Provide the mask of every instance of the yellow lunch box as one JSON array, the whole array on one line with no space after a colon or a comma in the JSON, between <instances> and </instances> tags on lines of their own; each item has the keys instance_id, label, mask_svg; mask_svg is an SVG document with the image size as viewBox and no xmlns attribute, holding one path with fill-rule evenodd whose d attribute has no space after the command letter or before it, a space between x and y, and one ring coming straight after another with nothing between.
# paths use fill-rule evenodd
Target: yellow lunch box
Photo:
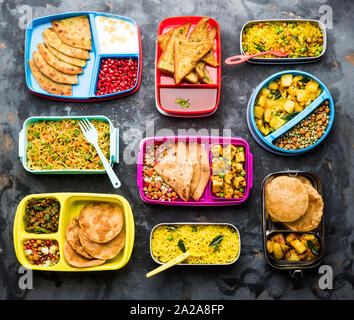
<instances>
[{"instance_id":1,"label":"yellow lunch box","mask_svg":"<svg viewBox=\"0 0 354 320\"><path fill-rule=\"evenodd\" d=\"M16 255L19 262L25 267L29 269L45 271L93 271L116 270L125 266L128 262L131 256L134 244L135 232L134 220L130 204L124 197L112 194L84 193L50 193L46 194L31 194L22 199L18 206L14 222L13 233L13 238ZM76 268L69 265L65 258L63 248L65 238L66 228L72 218L80 213L83 207L89 202L107 202L118 205L122 210L124 218L123 230L126 237L124 247L116 257L97 267L81 268ZM31 233L26 231L25 226L24 217L26 206L29 200L34 198L36 199L47 198L56 199L60 203L60 208L58 224L58 230L53 233ZM23 246L23 242L30 239L39 240L55 240L58 242L60 255L59 261L53 266L47 266L30 264L25 254Z\"/></svg>"}]
</instances>

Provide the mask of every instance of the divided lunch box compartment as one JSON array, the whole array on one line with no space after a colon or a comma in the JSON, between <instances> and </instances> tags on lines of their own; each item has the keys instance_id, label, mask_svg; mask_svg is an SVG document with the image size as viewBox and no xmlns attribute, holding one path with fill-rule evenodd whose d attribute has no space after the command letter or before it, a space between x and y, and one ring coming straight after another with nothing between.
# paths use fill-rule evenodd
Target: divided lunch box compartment
<instances>
[{"instance_id":1,"label":"divided lunch box compartment","mask_svg":"<svg viewBox=\"0 0 354 320\"><path fill-rule=\"evenodd\" d=\"M234 264L239 259L241 252L241 238L239 230L233 224L229 223L223 223L203 222L178 222L174 223L161 223L157 225L151 230L150 237L150 255L153 260L158 264L162 265L164 263L162 263L154 258L152 251L151 244L152 236L154 232L155 229L160 226L169 226L174 225L172 226L185 225L197 226L204 225L227 226L229 226L235 229L238 235L239 241L239 249L237 257L232 261L228 263L220 264L194 264L180 263L177 265L184 266L222 266Z\"/></svg>"},{"instance_id":2,"label":"divided lunch box compartment","mask_svg":"<svg viewBox=\"0 0 354 320\"><path fill-rule=\"evenodd\" d=\"M242 55L246 55L243 49L242 41L243 39L243 32L245 28L251 25L266 22L283 22L287 23L298 22L311 22L319 26L323 35L323 49L320 55L316 57L287 58L252 58L246 61L250 63L261 64L295 64L310 63L319 61L324 55L326 51L327 47L327 36L326 29L322 22L316 20L306 19L266 19L262 20L252 20L245 23L242 28L240 34L240 51Z\"/></svg>"},{"instance_id":3,"label":"divided lunch box compartment","mask_svg":"<svg viewBox=\"0 0 354 320\"><path fill-rule=\"evenodd\" d=\"M325 251L325 240L324 219L323 215L321 222L317 228L311 231L305 232L296 232L289 229L281 223L272 221L271 217L267 214L265 189L266 185L272 181L276 177L282 175L286 175L291 177L302 176L308 179L321 196L322 194L322 186L318 177L314 174L309 172L294 170L288 170L286 171L281 171L269 174L264 179L262 183L262 221L263 243L264 256L267 262L270 266L279 270L288 270L293 279L298 280L303 276L303 270L315 268L320 265L323 259ZM267 250L267 240L276 233L297 233L314 234L319 239L320 247L320 253L314 261L289 261L276 259L269 254Z\"/></svg>"},{"instance_id":4,"label":"divided lunch box compartment","mask_svg":"<svg viewBox=\"0 0 354 320\"><path fill-rule=\"evenodd\" d=\"M145 202L155 204L171 205L190 206L217 206L238 205L243 203L249 198L253 183L253 156L250 151L247 141L241 138L228 137L210 136L167 136L163 137L151 137L143 139L140 144L140 150L138 154L137 173L137 183L141 199ZM244 147L245 153L245 169L246 174L245 176L246 184L244 197L237 199L231 199L219 198L212 195L211 190L211 179L210 179L199 201L197 202L192 199L188 201L179 200L173 201L169 201L153 200L149 199L145 196L143 188L144 180L143 174L144 160L147 145L155 143L162 143L168 141L172 141L176 142L181 141L188 143L196 142L201 144L207 151L209 158L209 162L211 165L211 146L215 144L227 145L230 144L241 147Z\"/></svg>"},{"instance_id":5,"label":"divided lunch box compartment","mask_svg":"<svg viewBox=\"0 0 354 320\"><path fill-rule=\"evenodd\" d=\"M22 199L17 208L14 222L13 233L13 238L16 255L19 262L25 267L29 269L47 271L95 271L116 270L124 267L129 260L133 249L135 234L134 220L130 204L125 198L119 195L88 193L49 193L47 194L31 194ZM87 268L75 268L68 264L64 256L63 247L66 237L65 235L67 226L72 218L78 215L86 204L93 202L106 202L118 205L123 212L124 220L123 230L125 234L125 246L115 258L108 260L103 264L99 266ZM30 233L25 230L25 224L23 219L25 212L26 205L30 199L40 199L42 198L49 198L57 200L60 204L60 209L58 227L57 232L45 234ZM48 267L29 263L23 248L23 242L30 239L41 240L56 240L59 246L60 258L57 264Z\"/></svg>"},{"instance_id":6,"label":"divided lunch box compartment","mask_svg":"<svg viewBox=\"0 0 354 320\"><path fill-rule=\"evenodd\" d=\"M217 33L213 50L215 56L219 64L216 68L205 65L212 79L213 84L191 84L183 81L177 86L174 81L173 76L162 73L157 67L158 62L162 52L157 40L156 49L155 82L155 97L157 110L166 116L187 117L204 117L213 114L217 109L220 101L221 79L221 55L220 28L218 23L214 19L209 18L208 24L217 29ZM162 34L177 26L190 22L191 26L189 32L190 33L203 16L184 16L182 17L173 17L165 19L159 24L157 36ZM181 98L190 101L190 107L182 108L175 100Z\"/></svg>"},{"instance_id":7,"label":"divided lunch box compartment","mask_svg":"<svg viewBox=\"0 0 354 320\"><path fill-rule=\"evenodd\" d=\"M114 127L111 121L107 117L99 115L94 116L65 116L57 117L53 116L35 117L30 117L26 119L20 132L19 133L19 157L24 169L31 173L40 174L95 174L106 173L105 169L99 170L91 170L87 169L83 170L76 169L64 170L57 170L53 169L49 170L42 170L38 171L32 170L27 166L27 147L28 141L26 133L28 126L33 123L40 121L57 121L67 119L71 119L79 121L83 119L94 120L100 120L108 122L110 126L110 155L109 164L113 167L114 163L119 163L119 129Z\"/></svg>"},{"instance_id":8,"label":"divided lunch box compartment","mask_svg":"<svg viewBox=\"0 0 354 320\"><path fill-rule=\"evenodd\" d=\"M55 100L68 101L73 100L78 102L83 101L96 101L113 99L131 94L137 91L140 85L141 80L142 60L142 50L140 33L140 29L134 20L127 17L105 13L84 11L82 12L72 12L59 14L38 18L31 21L28 25L26 30L25 45L25 63L26 83L30 91L35 94L44 97ZM92 50L88 52L90 57L82 73L78 75L78 84L72 86L73 90L72 96L64 96L51 94L40 87L36 80L33 76L29 67L28 60L32 59L32 55L34 51L38 51L37 44L45 42L41 33L46 29L52 27L51 22L54 20L58 20L81 15L88 15L90 24L91 34ZM96 87L102 58L130 58L138 60L138 66L137 79L134 87L124 91L103 95L96 95ZM98 33L95 19L102 16L110 18L123 20L130 23L134 26L136 34L136 40L138 43L138 52L103 53L100 47Z\"/></svg>"},{"instance_id":9,"label":"divided lunch box compartment","mask_svg":"<svg viewBox=\"0 0 354 320\"><path fill-rule=\"evenodd\" d=\"M247 123L250 132L256 141L264 148L269 151L279 155L294 156L305 153L310 151L322 143L329 133L333 125L335 112L334 102L330 92L323 82L313 75L303 71L295 70L285 70L272 75L259 84L250 97L247 110ZM299 75L311 78L320 84L318 85L322 90L321 94L308 106L291 120L287 122L277 130L266 136L264 136L257 127L254 117L254 108L258 93L260 92L263 87L267 87L269 83L285 74L291 74L295 76ZM273 142L275 140L291 129L309 115L322 104L322 103L328 99L330 111L328 125L322 137L314 144L304 149L290 150L282 149L274 145Z\"/></svg>"}]
</instances>

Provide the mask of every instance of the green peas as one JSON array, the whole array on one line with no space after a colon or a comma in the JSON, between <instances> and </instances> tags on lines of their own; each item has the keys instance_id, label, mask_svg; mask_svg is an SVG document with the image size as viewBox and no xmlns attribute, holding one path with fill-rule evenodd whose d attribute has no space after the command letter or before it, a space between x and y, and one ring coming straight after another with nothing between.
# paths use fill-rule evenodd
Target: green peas
<instances>
[{"instance_id":1,"label":"green peas","mask_svg":"<svg viewBox=\"0 0 354 320\"><path fill-rule=\"evenodd\" d=\"M106 134L108 136L110 133L109 129L108 131L107 129L105 132L105 136Z\"/></svg>"},{"instance_id":2,"label":"green peas","mask_svg":"<svg viewBox=\"0 0 354 320\"><path fill-rule=\"evenodd\" d=\"M294 28L294 24L290 23L289 25L288 23L289 28Z\"/></svg>"},{"instance_id":3,"label":"green peas","mask_svg":"<svg viewBox=\"0 0 354 320\"><path fill-rule=\"evenodd\" d=\"M72 125L76 124L76 120L71 120L71 124L74 124Z\"/></svg>"},{"instance_id":4,"label":"green peas","mask_svg":"<svg viewBox=\"0 0 354 320\"><path fill-rule=\"evenodd\" d=\"M65 143L69 143L69 139L67 138L65 138Z\"/></svg>"},{"instance_id":5,"label":"green peas","mask_svg":"<svg viewBox=\"0 0 354 320\"><path fill-rule=\"evenodd\" d=\"M171 235L169 235L168 238L169 241L172 241L173 240L173 236Z\"/></svg>"},{"instance_id":6,"label":"green peas","mask_svg":"<svg viewBox=\"0 0 354 320\"><path fill-rule=\"evenodd\" d=\"M219 197L222 198L224 197L224 193L219 193Z\"/></svg>"},{"instance_id":7,"label":"green peas","mask_svg":"<svg viewBox=\"0 0 354 320\"><path fill-rule=\"evenodd\" d=\"M245 190L244 188L240 188L239 190L242 194L243 192L244 194Z\"/></svg>"},{"instance_id":8,"label":"green peas","mask_svg":"<svg viewBox=\"0 0 354 320\"><path fill-rule=\"evenodd\" d=\"M304 53L305 52L305 48L303 47L300 48L300 53Z\"/></svg>"},{"instance_id":9,"label":"green peas","mask_svg":"<svg viewBox=\"0 0 354 320\"><path fill-rule=\"evenodd\" d=\"M100 159L99 164L101 167L103 164L103 163Z\"/></svg>"},{"instance_id":10,"label":"green peas","mask_svg":"<svg viewBox=\"0 0 354 320\"><path fill-rule=\"evenodd\" d=\"M291 52L289 56L292 57L293 57L295 53L293 52Z\"/></svg>"},{"instance_id":11,"label":"green peas","mask_svg":"<svg viewBox=\"0 0 354 320\"><path fill-rule=\"evenodd\" d=\"M41 141L41 144L44 145L46 144L46 141L42 140L44 141Z\"/></svg>"},{"instance_id":12,"label":"green peas","mask_svg":"<svg viewBox=\"0 0 354 320\"><path fill-rule=\"evenodd\" d=\"M32 149L32 144L30 143L28 143L28 148L31 149Z\"/></svg>"},{"instance_id":13,"label":"green peas","mask_svg":"<svg viewBox=\"0 0 354 320\"><path fill-rule=\"evenodd\" d=\"M85 153L84 150L81 150L80 153L82 155Z\"/></svg>"},{"instance_id":14,"label":"green peas","mask_svg":"<svg viewBox=\"0 0 354 320\"><path fill-rule=\"evenodd\" d=\"M34 134L36 138L39 138L40 135L39 132L35 132L35 134Z\"/></svg>"},{"instance_id":15,"label":"green peas","mask_svg":"<svg viewBox=\"0 0 354 320\"><path fill-rule=\"evenodd\" d=\"M284 97L282 96L278 99L281 101L285 100L284 99Z\"/></svg>"},{"instance_id":16,"label":"green peas","mask_svg":"<svg viewBox=\"0 0 354 320\"><path fill-rule=\"evenodd\" d=\"M323 50L323 46L320 46L317 50L320 52L324 51Z\"/></svg>"},{"instance_id":17,"label":"green peas","mask_svg":"<svg viewBox=\"0 0 354 320\"><path fill-rule=\"evenodd\" d=\"M276 90L271 90L271 93L274 94L276 93Z\"/></svg>"},{"instance_id":18,"label":"green peas","mask_svg":"<svg viewBox=\"0 0 354 320\"><path fill-rule=\"evenodd\" d=\"M197 227L193 226L192 231L193 232L197 232Z\"/></svg>"},{"instance_id":19,"label":"green peas","mask_svg":"<svg viewBox=\"0 0 354 320\"><path fill-rule=\"evenodd\" d=\"M80 133L78 129L77 128L74 132L74 134L76 137L79 136Z\"/></svg>"},{"instance_id":20,"label":"green peas","mask_svg":"<svg viewBox=\"0 0 354 320\"><path fill-rule=\"evenodd\" d=\"M315 56L319 56L320 54L319 50L318 52L317 50L315 53Z\"/></svg>"},{"instance_id":21,"label":"green peas","mask_svg":"<svg viewBox=\"0 0 354 320\"><path fill-rule=\"evenodd\" d=\"M273 127L270 127L269 130L270 132L274 132L275 131Z\"/></svg>"},{"instance_id":22,"label":"green peas","mask_svg":"<svg viewBox=\"0 0 354 320\"><path fill-rule=\"evenodd\" d=\"M272 94L268 94L267 98L268 97L270 99L274 96Z\"/></svg>"},{"instance_id":23,"label":"green peas","mask_svg":"<svg viewBox=\"0 0 354 320\"><path fill-rule=\"evenodd\" d=\"M243 171L239 174L243 177L245 176L245 171Z\"/></svg>"},{"instance_id":24,"label":"green peas","mask_svg":"<svg viewBox=\"0 0 354 320\"><path fill-rule=\"evenodd\" d=\"M286 36L282 35L279 37L283 40L286 38L284 37Z\"/></svg>"},{"instance_id":25,"label":"green peas","mask_svg":"<svg viewBox=\"0 0 354 320\"><path fill-rule=\"evenodd\" d=\"M301 86L300 88L301 90L305 90L305 86Z\"/></svg>"},{"instance_id":26,"label":"green peas","mask_svg":"<svg viewBox=\"0 0 354 320\"><path fill-rule=\"evenodd\" d=\"M281 25L279 28L280 33L281 32L285 31L284 30L284 29Z\"/></svg>"},{"instance_id":27,"label":"green peas","mask_svg":"<svg viewBox=\"0 0 354 320\"><path fill-rule=\"evenodd\" d=\"M222 178L224 178L226 174L224 173L226 172L221 172L220 174L219 172L219 177Z\"/></svg>"},{"instance_id":28,"label":"green peas","mask_svg":"<svg viewBox=\"0 0 354 320\"><path fill-rule=\"evenodd\" d=\"M243 152L244 151L244 147L239 147L238 150L239 152Z\"/></svg>"},{"instance_id":29,"label":"green peas","mask_svg":"<svg viewBox=\"0 0 354 320\"><path fill-rule=\"evenodd\" d=\"M219 249L219 245L215 245L213 249L215 250L213 251L218 251Z\"/></svg>"},{"instance_id":30,"label":"green peas","mask_svg":"<svg viewBox=\"0 0 354 320\"><path fill-rule=\"evenodd\" d=\"M242 47L242 48L245 53L247 51L247 47L245 46Z\"/></svg>"},{"instance_id":31,"label":"green peas","mask_svg":"<svg viewBox=\"0 0 354 320\"><path fill-rule=\"evenodd\" d=\"M288 45L289 43L288 39L287 41L286 39L285 44Z\"/></svg>"},{"instance_id":32,"label":"green peas","mask_svg":"<svg viewBox=\"0 0 354 320\"><path fill-rule=\"evenodd\" d=\"M231 233L235 233L236 232L235 228L231 227L230 226L230 231Z\"/></svg>"},{"instance_id":33,"label":"green peas","mask_svg":"<svg viewBox=\"0 0 354 320\"><path fill-rule=\"evenodd\" d=\"M51 165L47 165L46 168L47 170L51 170L52 168L52 166Z\"/></svg>"},{"instance_id":34,"label":"green peas","mask_svg":"<svg viewBox=\"0 0 354 320\"><path fill-rule=\"evenodd\" d=\"M89 154L85 156L85 160L89 160L92 156L92 154Z\"/></svg>"}]
</instances>

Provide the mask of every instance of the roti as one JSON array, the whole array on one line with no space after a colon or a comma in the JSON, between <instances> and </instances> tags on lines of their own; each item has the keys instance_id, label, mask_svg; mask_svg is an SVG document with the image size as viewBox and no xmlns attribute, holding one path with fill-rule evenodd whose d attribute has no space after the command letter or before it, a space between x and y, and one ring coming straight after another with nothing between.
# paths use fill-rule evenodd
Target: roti
<instances>
[{"instance_id":1,"label":"roti","mask_svg":"<svg viewBox=\"0 0 354 320\"><path fill-rule=\"evenodd\" d=\"M84 257L88 259L93 259L93 256L90 255L86 252L81 244L79 237L79 232L80 228L79 221L79 216L75 216L69 223L66 229L66 239L74 250L79 254Z\"/></svg>"},{"instance_id":2,"label":"roti","mask_svg":"<svg viewBox=\"0 0 354 320\"><path fill-rule=\"evenodd\" d=\"M50 46L47 38L43 32L43 38L47 47L50 52L61 60L70 64L80 67L84 68L86 64L86 60L82 59L80 59L68 56L62 53L51 46Z\"/></svg>"},{"instance_id":3,"label":"roti","mask_svg":"<svg viewBox=\"0 0 354 320\"><path fill-rule=\"evenodd\" d=\"M89 50L92 50L91 43L91 35L89 19L87 15L77 16L56 21L52 21L52 25L54 30L62 42L63 42L73 47L78 48Z\"/></svg>"},{"instance_id":4,"label":"roti","mask_svg":"<svg viewBox=\"0 0 354 320\"><path fill-rule=\"evenodd\" d=\"M191 181L190 192L191 196L193 194L200 180L201 173L200 156L200 150L198 146L198 143L189 143L188 148L188 154L193 166L193 173Z\"/></svg>"},{"instance_id":5,"label":"roti","mask_svg":"<svg viewBox=\"0 0 354 320\"><path fill-rule=\"evenodd\" d=\"M37 67L40 72L47 77L52 80L58 83L71 84L76 84L78 83L78 79L77 75L69 75L61 72L57 70L51 66L46 62L41 54L37 52L33 52L33 60Z\"/></svg>"},{"instance_id":6,"label":"roti","mask_svg":"<svg viewBox=\"0 0 354 320\"><path fill-rule=\"evenodd\" d=\"M31 72L34 77L37 81L38 83L43 89L52 94L66 96L72 96L72 86L67 84L61 84L53 81L42 74L36 66L36 64L31 60L29 60L29 64Z\"/></svg>"},{"instance_id":7,"label":"roti","mask_svg":"<svg viewBox=\"0 0 354 320\"><path fill-rule=\"evenodd\" d=\"M172 148L168 150L166 155L158 164L153 167L156 172L184 201L188 201L190 196L190 191L191 183L193 172L193 166L190 160L188 159L186 146L184 142L177 142Z\"/></svg>"},{"instance_id":8,"label":"roti","mask_svg":"<svg viewBox=\"0 0 354 320\"><path fill-rule=\"evenodd\" d=\"M294 231L300 231L305 232L310 231L318 227L322 219L324 206L323 200L321 196L317 191L317 190L307 184L303 184L308 194L309 198L309 205L306 213L297 220L293 222L284 223L288 228Z\"/></svg>"},{"instance_id":9,"label":"roti","mask_svg":"<svg viewBox=\"0 0 354 320\"><path fill-rule=\"evenodd\" d=\"M79 268L93 267L98 266L103 264L107 260L101 259L87 259L84 257L78 254L71 246L68 241L65 240L63 248L64 250L64 255L66 260L71 266Z\"/></svg>"},{"instance_id":10,"label":"roti","mask_svg":"<svg viewBox=\"0 0 354 320\"><path fill-rule=\"evenodd\" d=\"M37 44L37 46L40 53L46 62L51 66L57 70L64 73L69 74L81 74L84 70L80 67L75 66L65 62L61 60L53 54L51 52L48 48L44 43Z\"/></svg>"},{"instance_id":11,"label":"roti","mask_svg":"<svg viewBox=\"0 0 354 320\"><path fill-rule=\"evenodd\" d=\"M296 220L305 214L309 204L309 197L303 184L296 178L285 176L278 176L272 180L269 184L266 185L266 208L272 218L280 222L291 222Z\"/></svg>"},{"instance_id":12,"label":"roti","mask_svg":"<svg viewBox=\"0 0 354 320\"><path fill-rule=\"evenodd\" d=\"M122 211L119 206L114 204L102 202L94 202L88 204L81 210L79 218L79 222L81 230L84 234L86 238L94 242L101 243L105 243L111 240L115 237L121 232L123 225L123 215Z\"/></svg>"},{"instance_id":13,"label":"roti","mask_svg":"<svg viewBox=\"0 0 354 320\"><path fill-rule=\"evenodd\" d=\"M64 54L75 58L84 59L86 60L89 59L89 54L87 50L72 47L67 44L62 42L56 33L53 29L47 29L43 32L50 46L56 49L62 53Z\"/></svg>"},{"instance_id":14,"label":"roti","mask_svg":"<svg viewBox=\"0 0 354 320\"><path fill-rule=\"evenodd\" d=\"M200 178L196 188L193 194L192 193L192 197L195 201L199 201L199 200L203 194L206 187L209 181L210 175L210 170L209 157L207 152L205 148L200 144L198 144L198 152L200 155Z\"/></svg>"},{"instance_id":15,"label":"roti","mask_svg":"<svg viewBox=\"0 0 354 320\"><path fill-rule=\"evenodd\" d=\"M80 241L83 247L89 254L95 258L102 259L111 259L118 255L121 250L124 246L125 242L125 235L123 231L122 231L114 238L110 241L105 243L97 243L90 240L85 236L80 229L79 234Z\"/></svg>"}]
</instances>

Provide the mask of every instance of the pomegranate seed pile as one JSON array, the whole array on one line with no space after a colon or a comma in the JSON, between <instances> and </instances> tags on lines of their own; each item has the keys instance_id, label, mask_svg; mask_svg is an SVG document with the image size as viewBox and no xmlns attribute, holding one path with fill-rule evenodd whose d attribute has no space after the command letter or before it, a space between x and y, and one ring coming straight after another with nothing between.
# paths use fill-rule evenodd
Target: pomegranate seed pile
<instances>
[{"instance_id":1,"label":"pomegranate seed pile","mask_svg":"<svg viewBox=\"0 0 354 320\"><path fill-rule=\"evenodd\" d=\"M105 58L107 59L102 59L101 64L96 91L96 95L104 95L123 91L131 89L135 85L137 78L138 63L137 59L125 58Z\"/></svg>"}]
</instances>

